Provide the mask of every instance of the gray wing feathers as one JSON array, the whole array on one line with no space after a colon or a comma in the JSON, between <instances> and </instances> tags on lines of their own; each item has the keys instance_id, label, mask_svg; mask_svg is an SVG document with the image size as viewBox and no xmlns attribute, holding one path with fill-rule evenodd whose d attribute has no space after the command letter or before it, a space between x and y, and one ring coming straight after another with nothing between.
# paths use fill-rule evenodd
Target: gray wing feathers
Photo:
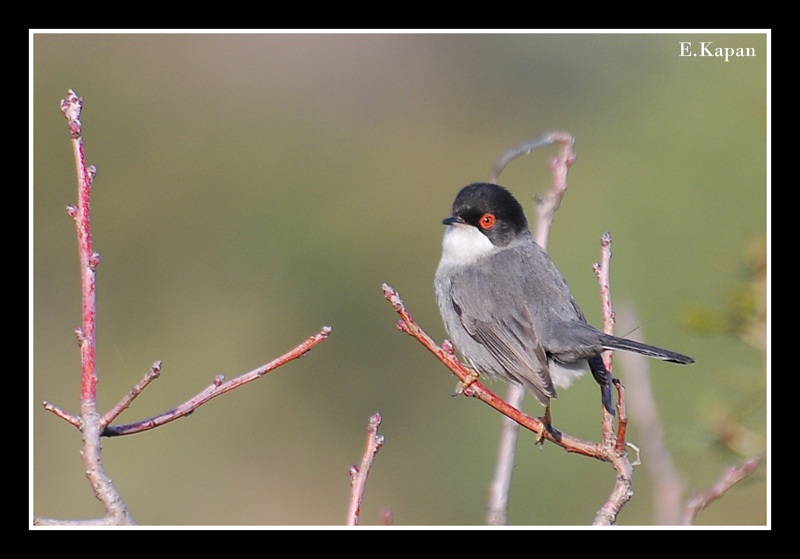
<instances>
[{"instance_id":1,"label":"gray wing feathers","mask_svg":"<svg viewBox=\"0 0 800 559\"><path fill-rule=\"evenodd\" d=\"M458 274L453 278L451 296L465 330L491 354L510 377L525 385L543 405L547 405L556 392L551 380L548 368L548 359L537 334L533 319L527 305L518 305L513 301L501 310L495 303L509 295L495 292L503 288L479 271L466 275ZM511 290L512 293L521 291Z\"/></svg>"}]
</instances>

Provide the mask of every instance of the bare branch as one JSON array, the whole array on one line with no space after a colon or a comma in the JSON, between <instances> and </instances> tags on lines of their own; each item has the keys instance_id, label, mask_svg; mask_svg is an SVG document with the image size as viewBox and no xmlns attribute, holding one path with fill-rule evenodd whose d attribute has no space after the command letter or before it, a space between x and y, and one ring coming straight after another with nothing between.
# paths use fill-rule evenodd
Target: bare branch
<instances>
[{"instance_id":1,"label":"bare branch","mask_svg":"<svg viewBox=\"0 0 800 559\"><path fill-rule=\"evenodd\" d=\"M91 231L91 188L97 171L95 167L86 165L83 141L83 130L80 118L84 100L70 89L61 103L61 110L67 120L76 167L78 191L78 204L67 208L68 215L73 218L76 224L81 275L82 297L82 325L76 332L79 343L81 359L81 411L80 428L83 434L82 456L86 469L86 474L95 495L101 502L106 512L106 517L111 524L134 524L126 505L105 471L102 463L100 437L102 429L96 403L96 392L97 378L95 366L96 286L96 269L100 260L99 254L93 251ZM64 414L59 414L63 419L71 420ZM52 411L57 408L45 406Z\"/></svg>"},{"instance_id":2,"label":"bare branch","mask_svg":"<svg viewBox=\"0 0 800 559\"><path fill-rule=\"evenodd\" d=\"M693 524L698 515L709 505L714 501L720 498L734 485L747 477L754 472L760 462L759 457L752 457L741 464L727 468L718 481L710 488L704 492L694 496L688 501L682 522L683 525L689 525Z\"/></svg>"},{"instance_id":3,"label":"bare branch","mask_svg":"<svg viewBox=\"0 0 800 559\"><path fill-rule=\"evenodd\" d=\"M496 183L501 173L510 162L520 156L529 154L534 150L557 143L560 147L557 157L550 161L552 176L551 187L545 197L537 196L537 217L534 238L538 245L546 249L550 230L556 212L560 205L567 188L567 173L575 158L573 150L574 139L568 132L552 132L530 141L524 142L507 150L499 159L494 167L489 181ZM512 476L515 464L516 446L518 435L518 423L506 417L502 423L496 463L488 500L486 521L488 525L506 525L508 521L508 498ZM519 384L509 383L506 401L514 408L521 410L525 395L525 387Z\"/></svg>"},{"instance_id":4,"label":"bare branch","mask_svg":"<svg viewBox=\"0 0 800 559\"><path fill-rule=\"evenodd\" d=\"M612 236L610 232L606 232L601 235L600 245L601 249L601 262L593 264L593 270L598 280L601 300L601 312L603 323L603 331L608 334L614 335L615 314L611 303L610 268ZM614 418L604 407L602 421L603 438L610 440L616 437L616 444L619 451L625 446L625 433L627 426L627 416L624 409L623 386L612 376L613 358L613 351L604 351L602 357L607 373L609 385L614 384L617 388L619 397L617 406L619 414L618 432L614 435Z\"/></svg>"},{"instance_id":5,"label":"bare branch","mask_svg":"<svg viewBox=\"0 0 800 559\"><path fill-rule=\"evenodd\" d=\"M68 413L62 410L55 405L47 401L44 401L43 404L45 410L54 413L58 417L68 422L79 429L82 427L81 418Z\"/></svg>"},{"instance_id":6,"label":"bare branch","mask_svg":"<svg viewBox=\"0 0 800 559\"><path fill-rule=\"evenodd\" d=\"M159 377L162 365L162 361L157 361L152 365L150 370L140 382L135 385L123 399L105 414L101 420L101 426L104 428L116 419L151 382Z\"/></svg>"},{"instance_id":7,"label":"bare branch","mask_svg":"<svg viewBox=\"0 0 800 559\"><path fill-rule=\"evenodd\" d=\"M384 443L384 436L376 434L381 422L381 416L376 412L370 419L367 432L367 437L360 467L356 465L352 465L350 469L351 487L351 494L347 519L346 524L349 526L356 526L359 522L360 511L367 480L372 464L377 453ZM385 519L391 523L391 515L386 516L386 512L384 512Z\"/></svg>"},{"instance_id":8,"label":"bare branch","mask_svg":"<svg viewBox=\"0 0 800 559\"><path fill-rule=\"evenodd\" d=\"M632 466L628 457L626 444L627 414L625 404L625 388L612 374L613 359L611 350L602 354L603 362L607 372L608 387L615 386L618 394L616 409L617 415L617 431L614 430L614 417L605 406L601 406L603 444L615 448L611 454L615 459L614 466L618 473L614 487L606 502L596 515L594 525L613 524L621 509L632 498ZM600 238L601 257L600 262L593 265L593 270L598 280L601 302L601 310L604 333L614 334L615 315L611 301L610 268L612 238L610 232L604 232ZM603 385L603 398L611 397Z\"/></svg>"},{"instance_id":9,"label":"bare branch","mask_svg":"<svg viewBox=\"0 0 800 559\"><path fill-rule=\"evenodd\" d=\"M95 348L96 280L96 267L99 262L99 255L93 251L92 245L90 209L91 188L97 169L87 167L83 142L83 130L80 118L83 105L83 98L79 97L73 90L69 90L67 96L61 103L61 110L67 120L76 166L78 189L78 206L68 206L68 213L75 220L77 232L82 284L82 325L79 336L82 368L81 400L83 405L93 408L96 394Z\"/></svg>"},{"instance_id":10,"label":"bare branch","mask_svg":"<svg viewBox=\"0 0 800 559\"><path fill-rule=\"evenodd\" d=\"M156 361L144 378L131 389L129 393L100 419L101 435L109 437L128 435L145 431L187 416L211 399L250 382L293 360L304 356L315 346L326 340L332 329L326 325L317 334L313 335L288 352L267 364L226 382L221 375L217 375L211 385L179 406L157 416L130 424L113 426L107 425L128 408L132 402L151 382L160 376L162 362ZM70 415L51 403L44 401L44 408L80 429L82 428L82 422L80 418Z\"/></svg>"},{"instance_id":11,"label":"bare branch","mask_svg":"<svg viewBox=\"0 0 800 559\"><path fill-rule=\"evenodd\" d=\"M294 348L280 357L256 369L223 383L223 375L217 375L211 385L179 406L152 418L125 425L107 426L101 435L110 437L128 435L146 431L189 415L199 407L214 398L259 378L281 366L293 360L304 356L314 347L327 339L331 331L330 327L324 326L319 333L311 336Z\"/></svg>"}]
</instances>

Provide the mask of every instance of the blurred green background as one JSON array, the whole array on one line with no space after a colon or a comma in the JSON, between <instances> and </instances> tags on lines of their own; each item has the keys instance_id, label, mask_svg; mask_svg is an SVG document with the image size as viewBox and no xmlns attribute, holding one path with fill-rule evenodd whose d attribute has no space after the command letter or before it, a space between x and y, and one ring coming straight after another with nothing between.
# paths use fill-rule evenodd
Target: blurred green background
<instances>
[{"instance_id":1,"label":"blurred green background","mask_svg":"<svg viewBox=\"0 0 800 559\"><path fill-rule=\"evenodd\" d=\"M79 431L40 408L44 399L78 414L80 361L73 332L80 324L80 286L74 225L64 207L76 201L75 169L60 102L70 87L86 99L82 118L88 163L99 168L92 199L93 244L103 258L98 270L97 363L101 412L109 408L160 359L163 373L118 421L126 424L168 410L205 388L219 372L229 379L274 359L329 324L332 336L305 357L200 408L192 416L144 434L104 440L104 464L138 523L148 525L343 525L347 511L350 465L360 461L370 414L380 412L385 445L376 458L362 507L361 524L379 525L387 508L397 525L481 525L495 459L500 416L476 400L450 397L456 381L421 345L395 328L396 315L381 294L383 281L395 287L418 322L438 341L445 337L431 288L446 216L460 186L487 178L495 159L509 146L558 128L574 134L577 159L550 237L550 251L592 324L601 325L598 291L591 265L599 259L599 237L606 230L613 232L612 291L615 304L635 304L647 341L692 355L698 362L690 368L652 362L652 381L667 444L688 495L710 487L726 467L755 454L765 457L757 472L703 512L697 524L757 526L768 523L767 400L764 268L767 227L767 36L762 34L33 34L33 179L32 508L39 517L90 518L102 513L83 475ZM606 498L614 480L610 466L546 445L539 451L528 432L521 439L509 507L512 525L587 525ZM588 376L553 403L554 425L575 436L598 440L600 409L597 387ZM514 161L501 177L535 218L533 195L547 191L551 149ZM651 525L655 495L648 471L636 468L633 498L618 517L621 525ZM679 41L756 49L753 58L680 57ZM539 416L542 408L528 397L525 411ZM636 418L630 419L629 440L637 442ZM489 384L504 396L504 384Z\"/></svg>"}]
</instances>

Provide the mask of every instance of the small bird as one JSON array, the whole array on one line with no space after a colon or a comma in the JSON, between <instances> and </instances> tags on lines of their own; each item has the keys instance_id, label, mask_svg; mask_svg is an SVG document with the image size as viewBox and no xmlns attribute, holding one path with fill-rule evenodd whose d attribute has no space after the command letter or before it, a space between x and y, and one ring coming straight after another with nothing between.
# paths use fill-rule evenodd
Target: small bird
<instances>
[{"instance_id":1,"label":"small bird","mask_svg":"<svg viewBox=\"0 0 800 559\"><path fill-rule=\"evenodd\" d=\"M507 189L491 183L475 183L462 188L453 203L452 216L444 219L443 251L434 280L437 302L448 335L457 350L476 373L500 378L524 385L546 409L545 417L549 423L549 400L557 396L556 387L566 388L589 369L600 386L603 405L613 415L610 377L601 357L603 350L623 350L674 363L687 364L695 362L692 358L672 351L604 333L590 325L574 299L565 279L544 249L534 242L522 206Z\"/></svg>"}]
</instances>

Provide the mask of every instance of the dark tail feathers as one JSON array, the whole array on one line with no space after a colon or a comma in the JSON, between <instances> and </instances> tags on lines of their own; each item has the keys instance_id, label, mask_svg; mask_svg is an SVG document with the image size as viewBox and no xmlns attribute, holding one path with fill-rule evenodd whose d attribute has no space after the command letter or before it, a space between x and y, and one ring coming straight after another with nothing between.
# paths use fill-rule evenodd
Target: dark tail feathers
<instances>
[{"instance_id":1,"label":"dark tail feathers","mask_svg":"<svg viewBox=\"0 0 800 559\"><path fill-rule=\"evenodd\" d=\"M682 364L687 364L694 363L694 359L685 355L665 349L649 345L639 342L614 336L605 335L602 340L602 344L605 349L622 350L634 352L650 357L670 362Z\"/></svg>"}]
</instances>

